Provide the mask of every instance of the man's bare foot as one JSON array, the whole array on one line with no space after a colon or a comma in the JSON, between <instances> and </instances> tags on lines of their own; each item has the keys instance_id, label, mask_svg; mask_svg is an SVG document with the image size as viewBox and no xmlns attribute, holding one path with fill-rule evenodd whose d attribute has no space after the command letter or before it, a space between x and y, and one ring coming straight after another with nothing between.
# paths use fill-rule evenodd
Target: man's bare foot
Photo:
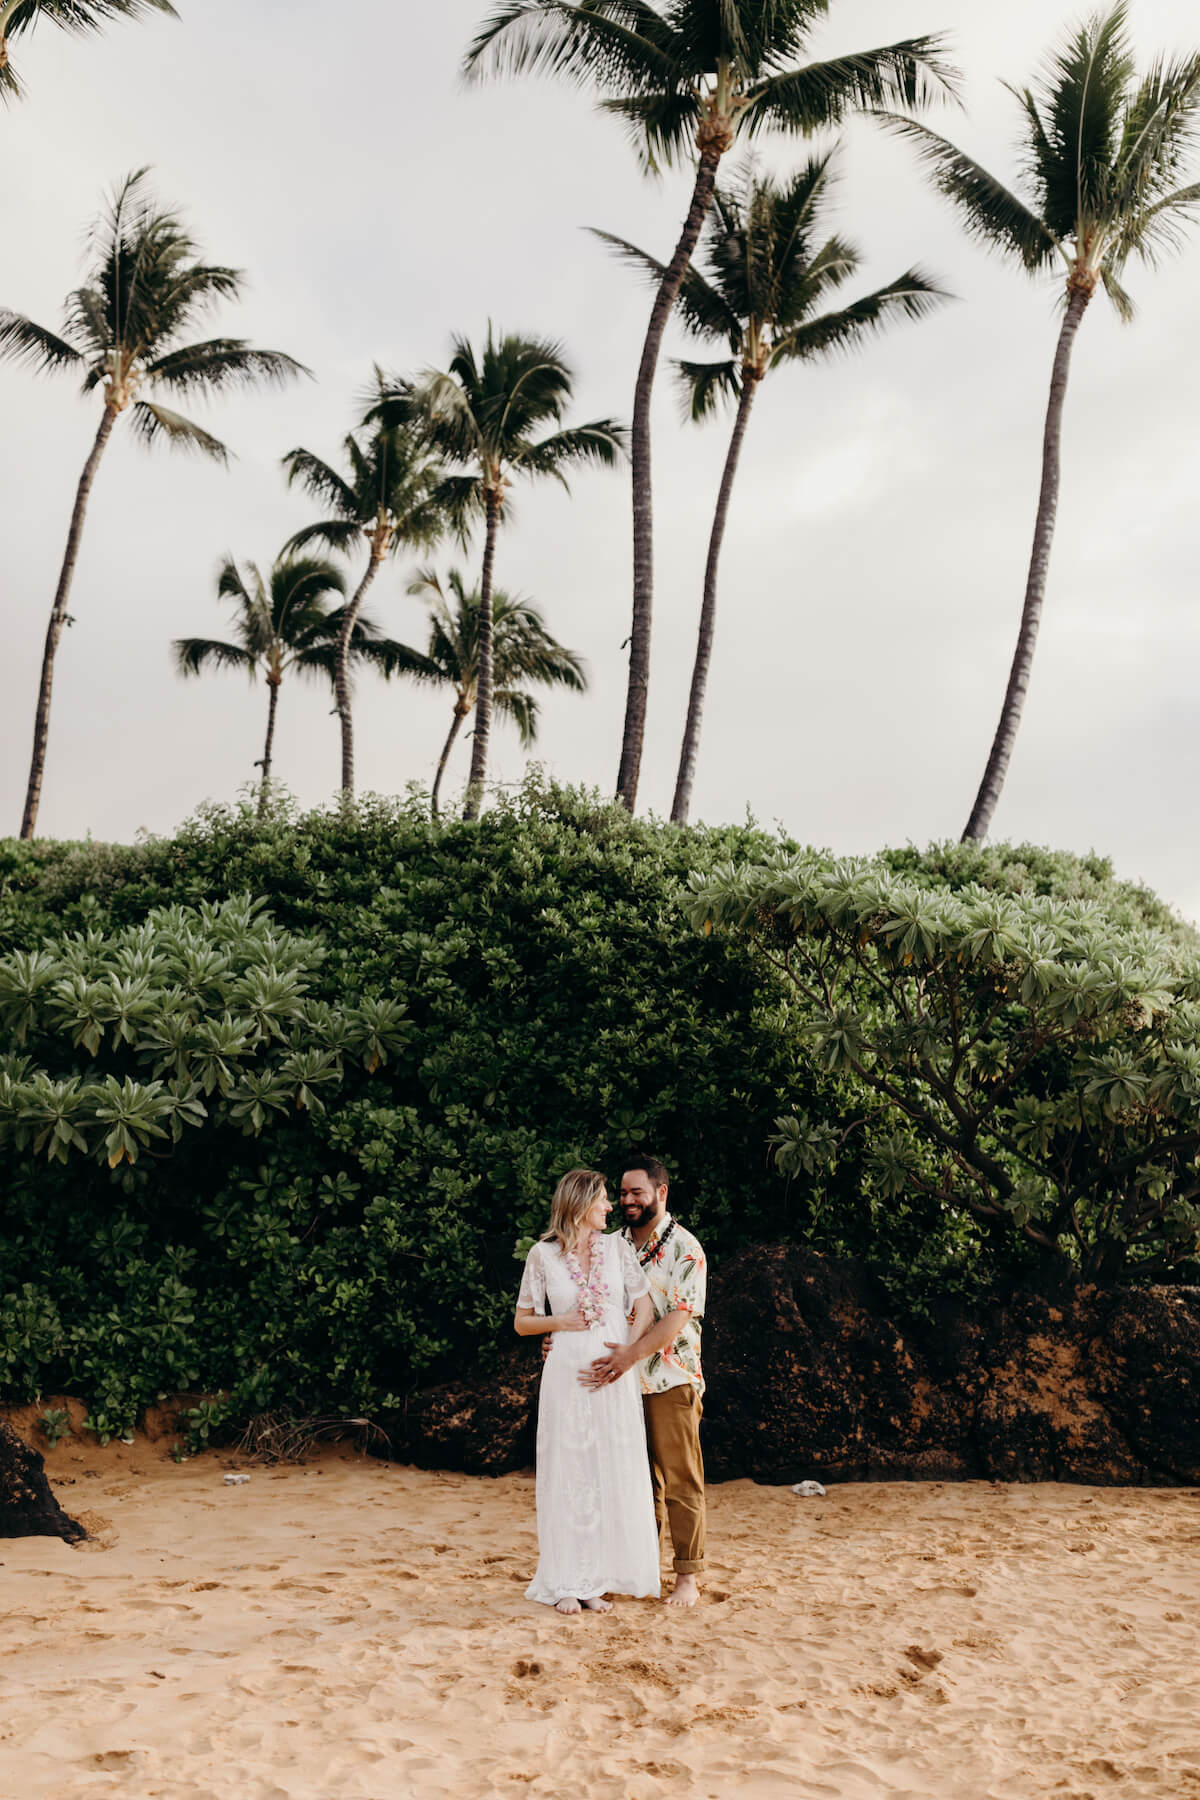
<instances>
[{"instance_id":1,"label":"man's bare foot","mask_svg":"<svg viewBox=\"0 0 1200 1800\"><path fill-rule=\"evenodd\" d=\"M556 1604L556 1610L564 1614L572 1614L579 1613L582 1609L578 1599L569 1597L559 1600Z\"/></svg>"},{"instance_id":2,"label":"man's bare foot","mask_svg":"<svg viewBox=\"0 0 1200 1800\"><path fill-rule=\"evenodd\" d=\"M585 1599L582 1603L583 1609L602 1613L612 1611L612 1602L602 1597L595 1598Z\"/></svg>"},{"instance_id":3,"label":"man's bare foot","mask_svg":"<svg viewBox=\"0 0 1200 1800\"><path fill-rule=\"evenodd\" d=\"M699 1598L699 1590L696 1577L692 1574L679 1574L676 1578L673 1591L664 1597L664 1603L669 1606L678 1607L693 1607Z\"/></svg>"}]
</instances>

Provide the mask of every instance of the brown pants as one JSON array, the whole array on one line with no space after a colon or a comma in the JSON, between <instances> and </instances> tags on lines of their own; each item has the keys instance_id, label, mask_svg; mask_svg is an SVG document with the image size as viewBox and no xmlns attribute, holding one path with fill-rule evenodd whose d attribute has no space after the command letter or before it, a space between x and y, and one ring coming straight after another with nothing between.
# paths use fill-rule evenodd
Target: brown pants
<instances>
[{"instance_id":1,"label":"brown pants","mask_svg":"<svg viewBox=\"0 0 1200 1800\"><path fill-rule=\"evenodd\" d=\"M642 1396L655 1506L661 1544L669 1527L674 1553L674 1567L676 1574L698 1574L704 1569L706 1519L704 1473L698 1433L703 1408L700 1395L690 1382L658 1394Z\"/></svg>"}]
</instances>

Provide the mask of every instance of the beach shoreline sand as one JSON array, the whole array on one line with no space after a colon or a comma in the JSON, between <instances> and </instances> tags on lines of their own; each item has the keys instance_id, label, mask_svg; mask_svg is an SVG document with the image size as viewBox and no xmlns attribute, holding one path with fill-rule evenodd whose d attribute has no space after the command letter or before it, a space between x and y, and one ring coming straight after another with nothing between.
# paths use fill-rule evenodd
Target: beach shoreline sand
<instances>
[{"instance_id":1,"label":"beach shoreline sand","mask_svg":"<svg viewBox=\"0 0 1200 1800\"><path fill-rule=\"evenodd\" d=\"M387 1464L335 1446L299 1466L264 1467L214 1451L174 1464L165 1446L138 1436L133 1445L64 1441L45 1456L58 1499L95 1534L78 1550L53 1539L0 1540L0 1791L32 1800L112 1795L131 1800L407 1800L407 1796L565 1795L581 1800L786 1796L793 1800L1050 1800L1051 1796L1200 1800L1200 1721L1194 1699L1200 1646L1200 1490L920 1483L832 1486L824 1501L738 1480L710 1488L710 1570L701 1608L679 1616L651 1601L618 1600L612 1614L563 1618L522 1598L536 1559L533 1475L478 1478ZM235 1461L251 1481L223 1485Z\"/></svg>"}]
</instances>

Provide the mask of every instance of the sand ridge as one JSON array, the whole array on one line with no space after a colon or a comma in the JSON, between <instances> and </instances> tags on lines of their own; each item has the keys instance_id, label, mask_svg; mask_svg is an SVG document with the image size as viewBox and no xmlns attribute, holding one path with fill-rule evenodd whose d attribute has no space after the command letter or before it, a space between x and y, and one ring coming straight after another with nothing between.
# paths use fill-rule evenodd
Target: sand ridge
<instances>
[{"instance_id":1,"label":"sand ridge","mask_svg":"<svg viewBox=\"0 0 1200 1800\"><path fill-rule=\"evenodd\" d=\"M1200 1637L1200 1491L920 1484L836 1486L822 1502L739 1481L710 1489L711 1568L703 1605L689 1616L625 1599L608 1615L565 1619L522 1598L536 1555L531 1476L484 1479L417 1471L332 1449L300 1467L254 1468L248 1486L223 1487L229 1457L210 1453L175 1466L159 1445L92 1447L67 1440L46 1459L67 1510L91 1514L100 1543L78 1551L52 1540L0 1541L0 1791L35 1800L111 1795L133 1800L408 1800L408 1796L566 1795L582 1800L786 1796L796 1800L1039 1800L1060 1796L1200 1800L1200 1727L1195 1700Z\"/></svg>"}]
</instances>

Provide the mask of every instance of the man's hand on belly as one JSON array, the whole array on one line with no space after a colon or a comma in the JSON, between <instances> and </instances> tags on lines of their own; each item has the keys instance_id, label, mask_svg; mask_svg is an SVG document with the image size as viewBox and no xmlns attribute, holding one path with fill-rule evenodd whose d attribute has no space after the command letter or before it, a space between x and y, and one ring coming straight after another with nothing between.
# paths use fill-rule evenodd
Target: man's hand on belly
<instances>
[{"instance_id":1,"label":"man's hand on belly","mask_svg":"<svg viewBox=\"0 0 1200 1800\"><path fill-rule=\"evenodd\" d=\"M606 1356L593 1360L589 1366L581 1372L578 1378L579 1382L589 1388L597 1388L617 1380L639 1360L628 1345L606 1341Z\"/></svg>"}]
</instances>

